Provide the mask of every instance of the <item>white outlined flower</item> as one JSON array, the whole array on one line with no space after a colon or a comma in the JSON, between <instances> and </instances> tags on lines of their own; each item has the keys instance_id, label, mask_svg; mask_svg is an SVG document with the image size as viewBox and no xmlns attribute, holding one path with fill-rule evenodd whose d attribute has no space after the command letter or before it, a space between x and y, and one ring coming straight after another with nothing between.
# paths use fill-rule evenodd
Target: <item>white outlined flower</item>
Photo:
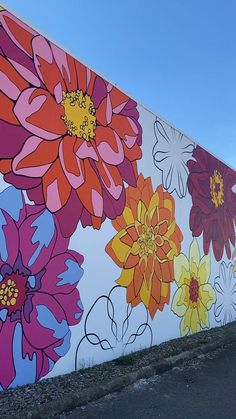
<instances>
[{"instance_id":1,"label":"white outlined flower","mask_svg":"<svg viewBox=\"0 0 236 419\"><path fill-rule=\"evenodd\" d=\"M227 265L225 262L222 262L220 266L219 276L215 277L214 285L217 297L217 300L215 304L214 312L216 321L222 325L224 325L236 319L236 279L234 275L233 266L232 262Z\"/></svg>"},{"instance_id":2,"label":"white outlined flower","mask_svg":"<svg viewBox=\"0 0 236 419\"><path fill-rule=\"evenodd\" d=\"M187 189L187 180L189 172L187 165L187 160L193 159L192 154L195 147L195 144L180 132L171 126L157 118L154 124L154 129L156 138L156 142L153 148L153 158L155 166L162 172L162 182L165 189L171 193L175 190L179 197L182 198L186 195Z\"/></svg>"},{"instance_id":3,"label":"white outlined flower","mask_svg":"<svg viewBox=\"0 0 236 419\"><path fill-rule=\"evenodd\" d=\"M84 324L84 334L78 343L75 356L75 369L84 368L84 365L89 365L88 360L83 358L83 354L88 354L93 359L103 359L101 352L108 352L112 353L112 359L125 355L135 350L153 346L153 334L151 326L149 324L149 319L148 310L142 305L133 309L130 304L127 304L125 296L126 292L124 288L119 285L115 285L110 291L108 295L102 295L97 298L87 313Z\"/></svg>"}]
</instances>

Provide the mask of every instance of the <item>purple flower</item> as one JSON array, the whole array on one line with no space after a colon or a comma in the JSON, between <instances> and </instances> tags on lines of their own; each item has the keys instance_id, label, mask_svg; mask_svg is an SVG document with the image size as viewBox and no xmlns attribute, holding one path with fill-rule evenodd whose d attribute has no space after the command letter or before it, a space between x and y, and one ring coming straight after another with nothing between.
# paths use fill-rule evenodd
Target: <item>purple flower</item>
<instances>
[{"instance_id":1,"label":"purple flower","mask_svg":"<svg viewBox=\"0 0 236 419\"><path fill-rule=\"evenodd\" d=\"M83 309L79 292L76 287L83 274L82 263L84 258L75 251L68 250L68 240L62 237L56 222L51 213L42 206L26 205L22 192L10 186L0 194L0 360L0 389L11 387L37 381L48 373L59 359L67 353L70 347L70 326L78 324L82 318Z\"/></svg>"},{"instance_id":2,"label":"purple flower","mask_svg":"<svg viewBox=\"0 0 236 419\"><path fill-rule=\"evenodd\" d=\"M199 237L203 232L203 241L204 253L208 255L211 243L216 261L222 260L224 249L229 260L231 256L231 244L235 246L235 233L234 228L236 221L236 194L234 190L236 183L236 172L198 146L197 146L193 153L193 157L195 161L189 160L187 164L189 169L188 188L192 198L192 208L190 214L190 228L194 237Z\"/></svg>"}]
</instances>

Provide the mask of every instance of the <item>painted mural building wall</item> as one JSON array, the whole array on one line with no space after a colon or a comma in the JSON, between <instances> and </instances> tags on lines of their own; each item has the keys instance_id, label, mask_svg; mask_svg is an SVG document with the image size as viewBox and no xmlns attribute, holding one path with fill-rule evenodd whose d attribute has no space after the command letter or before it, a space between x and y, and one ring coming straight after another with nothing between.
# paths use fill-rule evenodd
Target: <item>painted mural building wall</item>
<instances>
[{"instance_id":1,"label":"painted mural building wall","mask_svg":"<svg viewBox=\"0 0 236 419\"><path fill-rule=\"evenodd\" d=\"M236 172L206 151L177 129L161 118L148 111L126 95L2 8L0 15L0 316L0 390L29 383L89 366L174 338L228 323L236 318L235 230L236 214Z\"/></svg>"}]
</instances>

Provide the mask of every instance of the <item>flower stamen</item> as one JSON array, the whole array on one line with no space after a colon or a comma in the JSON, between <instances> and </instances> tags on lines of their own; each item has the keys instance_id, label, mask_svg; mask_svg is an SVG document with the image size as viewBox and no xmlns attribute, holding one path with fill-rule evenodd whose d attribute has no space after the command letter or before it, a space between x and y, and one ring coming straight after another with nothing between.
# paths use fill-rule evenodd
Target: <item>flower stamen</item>
<instances>
[{"instance_id":1,"label":"flower stamen","mask_svg":"<svg viewBox=\"0 0 236 419\"><path fill-rule=\"evenodd\" d=\"M222 205L223 205L224 201L224 183L223 178L219 171L215 170L212 176L210 176L210 190L212 201L215 207L216 208L217 208Z\"/></svg>"},{"instance_id":2,"label":"flower stamen","mask_svg":"<svg viewBox=\"0 0 236 419\"><path fill-rule=\"evenodd\" d=\"M3 283L0 287L0 305L10 307L8 306L13 306L16 304L19 291L17 287L16 288L16 283L11 279L9 278L6 283Z\"/></svg>"},{"instance_id":3,"label":"flower stamen","mask_svg":"<svg viewBox=\"0 0 236 419\"><path fill-rule=\"evenodd\" d=\"M82 90L77 90L75 91L67 92L63 92L63 99L61 103L64 107L65 111L65 115L61 117L67 126L69 135L74 135L86 141L90 141L91 139L95 137L96 121L96 111L93 102L91 98L88 94L84 94Z\"/></svg>"}]
</instances>

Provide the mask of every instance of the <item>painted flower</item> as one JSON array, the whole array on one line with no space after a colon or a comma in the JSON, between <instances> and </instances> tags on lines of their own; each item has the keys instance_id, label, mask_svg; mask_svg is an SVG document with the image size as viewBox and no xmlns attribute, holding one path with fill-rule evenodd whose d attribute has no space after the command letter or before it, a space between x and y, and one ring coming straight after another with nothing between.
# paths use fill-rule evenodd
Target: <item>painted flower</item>
<instances>
[{"instance_id":1,"label":"painted flower","mask_svg":"<svg viewBox=\"0 0 236 419\"><path fill-rule=\"evenodd\" d=\"M192 154L196 161L189 161L188 165L190 172L188 180L188 190L192 197L192 201L193 205L190 214L190 226L193 236L198 237L203 233L203 244L205 254L208 254L211 242L215 257L217 261L221 260L225 248L228 259L231 257L231 253L230 242L235 245L235 236L234 227L236 220L236 195L233 188L236 183L236 172L198 146Z\"/></svg>"},{"instance_id":2,"label":"painted flower","mask_svg":"<svg viewBox=\"0 0 236 419\"><path fill-rule=\"evenodd\" d=\"M118 358L136 350L140 350L140 348L151 347L153 343L153 333L151 327L148 322L148 313L144 306L140 305L137 312L133 310L131 306L126 304L124 296L125 289L119 285L115 285L110 291L108 295L101 295L96 299L88 311L84 323L84 333L77 346L75 358L75 370L88 366L84 362L85 354L89 353L90 359L98 358L102 361L110 357L107 352L112 351L112 359ZM97 324L93 321L97 318L101 319ZM106 353L106 355L102 355L102 351Z\"/></svg>"},{"instance_id":3,"label":"painted flower","mask_svg":"<svg viewBox=\"0 0 236 419\"><path fill-rule=\"evenodd\" d=\"M153 148L153 158L155 166L162 172L162 182L165 189L171 193L175 191L181 199L186 195L187 189L187 180L189 172L187 165L187 161L191 159L195 144L180 132L168 124L156 119L154 126L156 142Z\"/></svg>"},{"instance_id":4,"label":"painted flower","mask_svg":"<svg viewBox=\"0 0 236 419\"><path fill-rule=\"evenodd\" d=\"M70 56L4 10L0 15L0 54L0 98L1 102L0 117L1 122L0 129L0 170L5 176L5 180L18 188L27 190L28 197L37 204L45 204L49 211L56 214L64 236L68 237L73 233L80 219L83 226L91 225L98 230L106 217L113 219L123 211L125 199L124 182L136 186L136 160L141 158L141 127L138 121L139 115L134 101Z\"/></svg>"},{"instance_id":5,"label":"painted flower","mask_svg":"<svg viewBox=\"0 0 236 419\"><path fill-rule=\"evenodd\" d=\"M214 285L216 292L217 300L214 309L215 317L216 321L222 325L222 326L236 319L236 279L234 275L234 269L232 263L227 264L223 261L220 266L219 276L215 277Z\"/></svg>"},{"instance_id":6,"label":"painted flower","mask_svg":"<svg viewBox=\"0 0 236 419\"><path fill-rule=\"evenodd\" d=\"M204 255L201 259L200 256L199 247L196 239L193 239L189 252L189 259L182 253L174 258L174 268L175 280L178 288L173 298L172 305L172 310L178 317L182 318L180 327L182 336L200 331L201 328L209 328L209 311L216 300L215 292L212 286L208 282L210 275L210 255Z\"/></svg>"},{"instance_id":7,"label":"painted flower","mask_svg":"<svg viewBox=\"0 0 236 419\"><path fill-rule=\"evenodd\" d=\"M173 263L174 256L178 255L181 248L182 234L176 223L175 216L175 204L173 199L169 193L164 191L162 185L158 186L154 193L150 178L145 179L141 173L138 178L137 188L128 187L126 191L126 205L122 215L112 222L113 226L118 232L105 248L107 252L115 262L122 270L121 275L117 283L127 288L127 301L133 307L137 306L141 301L149 311L151 318L153 318L157 310L163 310L165 304L169 304L170 292L170 282L174 280Z\"/></svg>"},{"instance_id":8,"label":"painted flower","mask_svg":"<svg viewBox=\"0 0 236 419\"><path fill-rule=\"evenodd\" d=\"M81 266L83 259L78 253L67 249L68 240L62 237L51 213L42 206L26 205L22 193L13 187L9 187L0 194L0 360L0 390L37 381L51 370L56 362L67 353L70 347L70 326L79 324L83 311L79 292L76 287L83 273Z\"/></svg>"}]
</instances>

